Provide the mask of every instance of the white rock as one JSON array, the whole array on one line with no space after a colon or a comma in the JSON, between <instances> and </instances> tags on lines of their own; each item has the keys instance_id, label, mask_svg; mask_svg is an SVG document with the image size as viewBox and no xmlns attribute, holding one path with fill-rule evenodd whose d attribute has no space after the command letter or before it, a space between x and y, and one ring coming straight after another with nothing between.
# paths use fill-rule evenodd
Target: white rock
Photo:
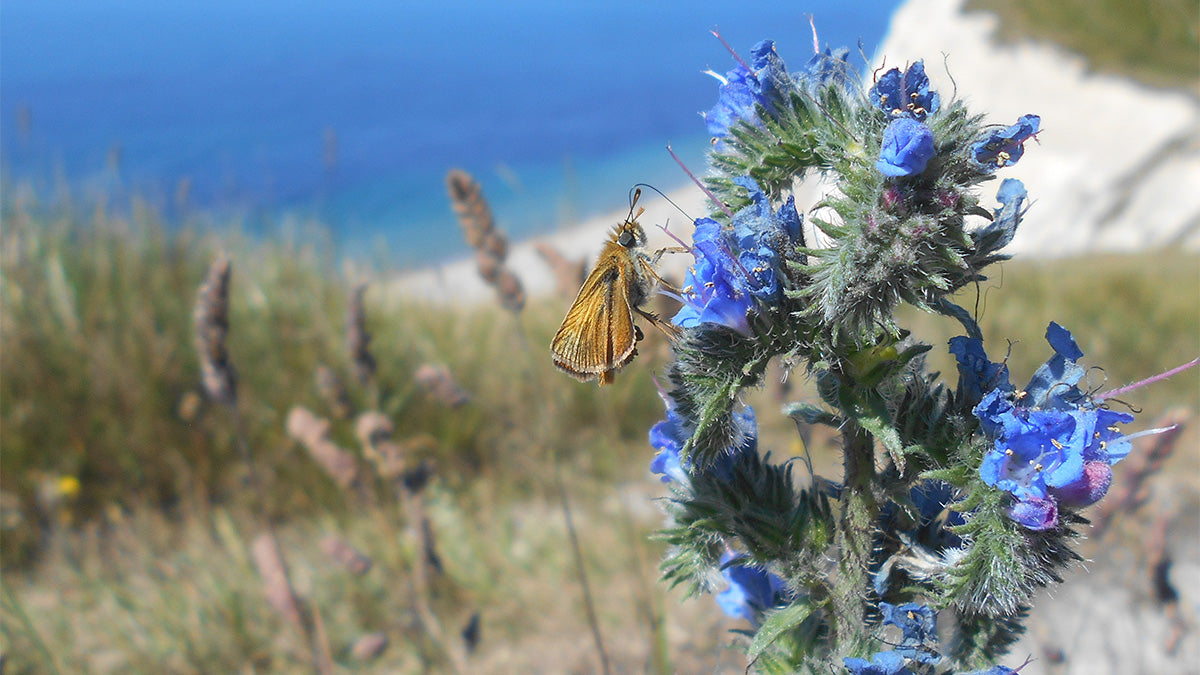
<instances>
[{"instance_id":1,"label":"white rock","mask_svg":"<svg viewBox=\"0 0 1200 675\"><path fill-rule=\"evenodd\" d=\"M876 68L886 59L887 68L900 67L923 57L932 84L942 95L944 102L955 94L966 102L970 110L987 114L990 122L1008 126L1024 113L1041 115L1041 132L1016 165L996 172L999 178L1012 177L1024 181L1033 203L1008 251L1017 255L1062 256L1171 247L1200 251L1200 102L1184 92L1148 88L1124 78L1087 72L1083 59L1052 45L1028 42L1002 46L994 38L998 21L991 13L964 13L961 0L909 0L894 13L888 34L875 59Z\"/></svg>"}]
</instances>

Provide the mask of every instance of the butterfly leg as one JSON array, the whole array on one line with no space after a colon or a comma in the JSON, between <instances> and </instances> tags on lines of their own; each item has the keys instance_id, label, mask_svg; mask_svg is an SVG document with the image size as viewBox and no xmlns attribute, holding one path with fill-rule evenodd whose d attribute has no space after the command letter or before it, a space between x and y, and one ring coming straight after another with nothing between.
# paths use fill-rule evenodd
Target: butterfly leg
<instances>
[{"instance_id":1,"label":"butterfly leg","mask_svg":"<svg viewBox=\"0 0 1200 675\"><path fill-rule=\"evenodd\" d=\"M665 253L690 253L692 249L685 246L673 246L671 247L666 247L659 249L652 254L651 258L652 264L656 264Z\"/></svg>"},{"instance_id":2,"label":"butterfly leg","mask_svg":"<svg viewBox=\"0 0 1200 675\"><path fill-rule=\"evenodd\" d=\"M646 271L651 275L657 284L659 286L675 296L682 296L684 295L683 291L664 279L651 267L647 267Z\"/></svg>"},{"instance_id":3,"label":"butterfly leg","mask_svg":"<svg viewBox=\"0 0 1200 675\"><path fill-rule=\"evenodd\" d=\"M662 319L655 314L645 311L639 308L635 308L636 312L664 333L670 340L677 340L682 334L682 330L678 327L671 323Z\"/></svg>"}]
</instances>

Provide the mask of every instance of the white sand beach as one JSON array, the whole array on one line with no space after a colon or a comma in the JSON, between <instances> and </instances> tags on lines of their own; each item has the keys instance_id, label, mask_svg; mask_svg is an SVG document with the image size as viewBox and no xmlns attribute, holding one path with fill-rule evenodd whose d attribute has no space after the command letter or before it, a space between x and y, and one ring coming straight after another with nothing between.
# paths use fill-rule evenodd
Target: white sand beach
<instances>
[{"instance_id":1,"label":"white sand beach","mask_svg":"<svg viewBox=\"0 0 1200 675\"><path fill-rule=\"evenodd\" d=\"M996 17L985 13L964 13L961 0L910 0L896 11L888 34L874 60L875 66L898 67L924 57L928 74L945 101L956 95L996 124L1009 125L1024 113L1041 115L1041 132L1016 166L998 172L998 178L1019 178L1029 190L1031 207L1008 252L1021 256L1055 257L1169 248L1200 252L1200 102L1188 92L1152 89L1123 78L1089 72L1081 58L1049 44L998 45L994 38ZM388 289L405 297L439 303L493 301L494 291L479 278L465 245L463 260L400 275ZM541 239L570 259L586 259L589 267L611 231L628 214L625 206L615 202L612 213ZM556 285L549 267L534 250L534 240L512 244L507 261L531 297L552 293ZM646 190L640 203L647 210L641 219L654 248L674 243L657 227L668 223L673 234L687 240L692 226L681 212L661 197ZM668 192L672 200L694 218L708 212L707 198L681 175L682 187ZM692 258L686 255L667 255L662 262L663 274L679 280ZM819 196L819 189L807 187L796 194L798 208L806 212ZM773 35L778 43L806 43L808 35Z\"/></svg>"}]
</instances>

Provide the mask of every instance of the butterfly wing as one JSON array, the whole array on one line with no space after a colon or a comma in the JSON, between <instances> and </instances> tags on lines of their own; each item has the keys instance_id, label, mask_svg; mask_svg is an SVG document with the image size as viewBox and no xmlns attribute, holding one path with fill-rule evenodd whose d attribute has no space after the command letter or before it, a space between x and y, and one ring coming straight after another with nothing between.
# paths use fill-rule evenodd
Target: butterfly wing
<instances>
[{"instance_id":1,"label":"butterfly wing","mask_svg":"<svg viewBox=\"0 0 1200 675\"><path fill-rule=\"evenodd\" d=\"M636 338L629 298L631 274L629 257L607 250L585 282L552 342L551 349L554 362L558 368L582 381L599 378L602 384L612 382L614 371L629 362L635 355Z\"/></svg>"}]
</instances>

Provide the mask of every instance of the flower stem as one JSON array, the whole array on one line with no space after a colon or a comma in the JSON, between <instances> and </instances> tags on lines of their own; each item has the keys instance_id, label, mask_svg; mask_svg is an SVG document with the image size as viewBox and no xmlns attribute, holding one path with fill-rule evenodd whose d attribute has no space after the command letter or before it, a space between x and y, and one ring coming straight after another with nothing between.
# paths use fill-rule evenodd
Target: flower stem
<instances>
[{"instance_id":1,"label":"flower stem","mask_svg":"<svg viewBox=\"0 0 1200 675\"><path fill-rule=\"evenodd\" d=\"M554 463L555 479L579 578L588 621L603 673L608 675L612 672L600 630L592 594L587 577L581 548L573 521L569 503L568 494L562 477L558 454L556 451L551 451Z\"/></svg>"},{"instance_id":2,"label":"flower stem","mask_svg":"<svg viewBox=\"0 0 1200 675\"><path fill-rule=\"evenodd\" d=\"M840 556L838 564L838 579L833 593L834 629L841 652L852 654L854 645L861 640L866 624L865 594L870 586L869 566L871 553L873 526L879 509L871 490L875 472L874 452L872 436L853 421L848 421L843 431L844 451L844 485L841 496L841 519L837 527L836 541Z\"/></svg>"}]
</instances>

